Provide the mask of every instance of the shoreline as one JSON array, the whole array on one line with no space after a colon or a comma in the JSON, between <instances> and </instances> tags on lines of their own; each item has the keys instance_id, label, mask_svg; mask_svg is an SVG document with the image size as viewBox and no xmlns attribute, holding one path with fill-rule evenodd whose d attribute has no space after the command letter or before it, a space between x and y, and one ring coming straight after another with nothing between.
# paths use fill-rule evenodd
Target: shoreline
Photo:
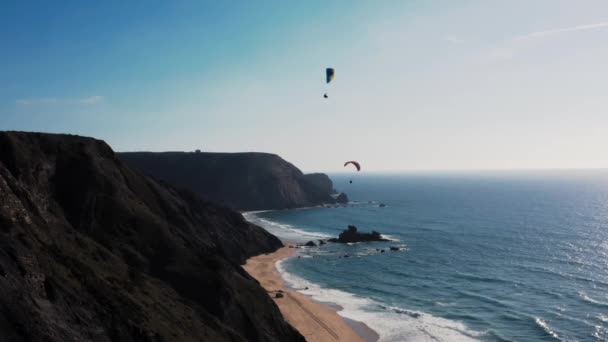
<instances>
[{"instance_id":1,"label":"shoreline","mask_svg":"<svg viewBox=\"0 0 608 342\"><path fill-rule=\"evenodd\" d=\"M285 242L285 246L272 253L259 255L248 259L243 268L258 281L277 305L286 320L305 337L308 342L342 341L363 342L376 342L379 338L378 334L364 323L344 318L338 314L338 309L333 304L316 301L310 297L298 292L286 285L284 280L276 267L276 262L295 256L296 248L288 248L291 244ZM280 290L283 294L283 298L274 298Z\"/></svg>"}]
</instances>

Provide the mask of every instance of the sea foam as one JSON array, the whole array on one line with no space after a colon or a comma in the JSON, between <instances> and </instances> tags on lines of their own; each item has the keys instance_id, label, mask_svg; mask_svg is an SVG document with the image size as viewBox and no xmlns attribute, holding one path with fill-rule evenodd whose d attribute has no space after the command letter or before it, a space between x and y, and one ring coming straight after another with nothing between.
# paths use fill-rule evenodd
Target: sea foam
<instances>
[{"instance_id":1,"label":"sea foam","mask_svg":"<svg viewBox=\"0 0 608 342\"><path fill-rule=\"evenodd\" d=\"M288 224L284 224L265 219L256 215L258 212L246 212L242 214L246 220L260 226L280 238L296 241L307 241L313 239L323 239L330 238L333 236L319 232L311 232L300 229Z\"/></svg>"},{"instance_id":2,"label":"sea foam","mask_svg":"<svg viewBox=\"0 0 608 342\"><path fill-rule=\"evenodd\" d=\"M285 260L281 260L276 263L276 267L288 285L295 290L312 297L315 301L337 304L341 309L337 312L340 316L357 321L363 322L380 335L379 342L404 341L452 341L456 342L463 341L475 341L483 334L469 329L462 323L438 317L425 313L383 304L371 299L360 297L345 291L323 287L287 271L285 267Z\"/></svg>"}]
</instances>

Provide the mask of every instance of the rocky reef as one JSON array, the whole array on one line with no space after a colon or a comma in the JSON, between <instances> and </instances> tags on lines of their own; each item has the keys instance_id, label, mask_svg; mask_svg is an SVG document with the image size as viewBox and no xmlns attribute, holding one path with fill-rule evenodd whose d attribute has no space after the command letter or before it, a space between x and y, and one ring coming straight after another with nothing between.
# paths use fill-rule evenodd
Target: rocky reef
<instances>
[{"instance_id":1,"label":"rocky reef","mask_svg":"<svg viewBox=\"0 0 608 342\"><path fill-rule=\"evenodd\" d=\"M285 322L274 302L252 277L239 266L250 256L274 251L282 245L278 239L260 228L245 221L240 214L201 199L194 193L181 190L143 175L129 167L103 141L75 136L0 131L0 341L304 341L303 337ZM211 172L199 176L207 184L214 182ZM251 203L254 197L248 197L244 204Z\"/></svg>"},{"instance_id":2,"label":"rocky reef","mask_svg":"<svg viewBox=\"0 0 608 342\"><path fill-rule=\"evenodd\" d=\"M390 240L383 238L381 234L375 231L370 232L372 233L358 232L357 226L349 225L346 230L339 234L338 238L334 238L328 239L328 242L339 243L352 243L361 242L384 241L390 241Z\"/></svg>"}]
</instances>

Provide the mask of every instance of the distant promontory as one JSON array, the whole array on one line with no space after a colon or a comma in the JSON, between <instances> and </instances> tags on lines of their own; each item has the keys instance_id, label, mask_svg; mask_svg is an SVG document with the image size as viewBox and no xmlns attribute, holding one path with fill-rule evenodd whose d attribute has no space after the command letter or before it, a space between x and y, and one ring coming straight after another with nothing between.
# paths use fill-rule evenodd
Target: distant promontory
<instances>
[{"instance_id":1,"label":"distant promontory","mask_svg":"<svg viewBox=\"0 0 608 342\"><path fill-rule=\"evenodd\" d=\"M193 191L204 198L236 210L257 210L284 209L336 203L336 197L332 182L328 176L322 173L304 174L295 166L275 154L251 152L243 153L177 152L124 152L117 155L132 166L156 178L169 182L175 186ZM342 202L346 196L341 196Z\"/></svg>"}]
</instances>

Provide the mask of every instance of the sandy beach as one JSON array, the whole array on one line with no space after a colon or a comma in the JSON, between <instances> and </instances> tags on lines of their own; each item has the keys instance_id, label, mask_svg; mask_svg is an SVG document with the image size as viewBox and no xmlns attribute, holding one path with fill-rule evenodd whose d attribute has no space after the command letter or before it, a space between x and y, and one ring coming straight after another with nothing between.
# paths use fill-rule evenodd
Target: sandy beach
<instances>
[{"instance_id":1,"label":"sandy beach","mask_svg":"<svg viewBox=\"0 0 608 342\"><path fill-rule=\"evenodd\" d=\"M285 284L275 266L276 261L295 255L296 249L286 246L273 253L261 255L249 259L243 267L247 272L259 281L278 306L286 320L300 332L310 342L342 341L357 342L368 342L378 340L378 335L362 323L354 322L349 324L330 307L315 301L303 294L290 290ZM284 297L280 298L275 297L278 290L283 291Z\"/></svg>"}]
</instances>

